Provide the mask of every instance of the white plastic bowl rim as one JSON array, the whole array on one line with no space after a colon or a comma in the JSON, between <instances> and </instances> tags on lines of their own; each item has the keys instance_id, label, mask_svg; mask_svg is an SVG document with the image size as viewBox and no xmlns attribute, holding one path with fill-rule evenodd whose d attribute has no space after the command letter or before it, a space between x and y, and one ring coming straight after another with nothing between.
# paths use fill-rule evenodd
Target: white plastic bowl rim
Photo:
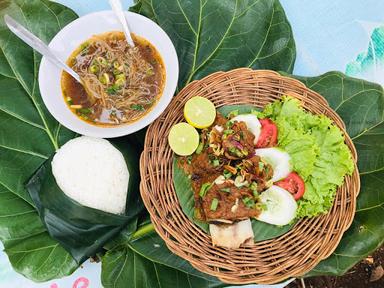
<instances>
[{"instance_id":1,"label":"white plastic bowl rim","mask_svg":"<svg viewBox=\"0 0 384 288\"><path fill-rule=\"evenodd\" d=\"M177 86L179 68L177 54L172 42L166 33L153 21L141 15L131 12L125 12L127 21L132 32L148 40L159 52L164 62L166 75L165 86L162 95L151 111L137 121L127 124L109 127L105 126L96 126L88 123L78 118L68 107L64 100L61 87L61 77L62 71L44 57L41 62L39 72L39 85L42 98L47 108L56 120L69 129L80 134L94 137L107 138L117 137L127 135L135 132L145 127L159 117L169 104L173 96ZM112 31L122 31L121 26L112 11L102 11L83 16L70 23L61 30L52 40L49 45L52 50L63 60L66 61L73 51L82 43L94 35Z\"/></svg>"}]
</instances>

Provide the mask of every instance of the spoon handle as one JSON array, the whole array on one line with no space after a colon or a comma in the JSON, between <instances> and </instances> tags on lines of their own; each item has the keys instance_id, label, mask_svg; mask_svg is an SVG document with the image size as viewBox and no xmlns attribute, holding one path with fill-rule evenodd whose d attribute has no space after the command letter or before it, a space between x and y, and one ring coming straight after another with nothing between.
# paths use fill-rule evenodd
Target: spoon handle
<instances>
[{"instance_id":1,"label":"spoon handle","mask_svg":"<svg viewBox=\"0 0 384 288\"><path fill-rule=\"evenodd\" d=\"M130 32L125 15L124 11L123 10L122 5L120 0L109 0L109 3L111 7L121 24L122 24L124 33L126 37L126 39L129 45L133 47L135 46L131 36Z\"/></svg>"},{"instance_id":2,"label":"spoon handle","mask_svg":"<svg viewBox=\"0 0 384 288\"><path fill-rule=\"evenodd\" d=\"M54 54L50 48L41 40L8 15L5 15L4 18L6 24L11 31L22 40L31 47L50 60L54 64L58 67L64 70L68 73L79 82L81 82L79 75L74 71Z\"/></svg>"}]
</instances>

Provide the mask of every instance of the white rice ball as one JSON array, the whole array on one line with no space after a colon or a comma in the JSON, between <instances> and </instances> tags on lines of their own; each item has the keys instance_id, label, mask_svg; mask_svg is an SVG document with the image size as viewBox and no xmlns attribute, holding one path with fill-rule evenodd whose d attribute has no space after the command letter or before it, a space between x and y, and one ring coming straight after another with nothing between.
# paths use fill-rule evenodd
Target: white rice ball
<instances>
[{"instance_id":1,"label":"white rice ball","mask_svg":"<svg viewBox=\"0 0 384 288\"><path fill-rule=\"evenodd\" d=\"M67 196L85 206L116 214L121 214L125 212L127 193L129 178L129 172L124 158L121 152L105 139L82 136L69 141L59 149L53 158L52 163L52 172L59 187Z\"/></svg>"}]
</instances>

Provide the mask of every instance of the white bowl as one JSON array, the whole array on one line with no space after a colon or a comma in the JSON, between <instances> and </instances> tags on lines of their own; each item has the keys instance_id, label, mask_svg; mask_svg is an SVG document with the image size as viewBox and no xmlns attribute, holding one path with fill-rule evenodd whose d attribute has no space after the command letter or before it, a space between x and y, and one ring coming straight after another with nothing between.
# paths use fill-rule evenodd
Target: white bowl
<instances>
[{"instance_id":1,"label":"white bowl","mask_svg":"<svg viewBox=\"0 0 384 288\"><path fill-rule=\"evenodd\" d=\"M44 57L41 62L39 72L39 82L41 95L44 102L49 111L57 121L69 129L83 135L105 138L117 137L130 134L139 130L145 127L155 120L165 109L170 102L176 89L178 78L179 68L177 55L173 44L168 36L156 23L141 15L130 12L125 12L126 16L131 32L143 37L153 44L161 55L164 62L166 74L165 86L162 94L158 102L148 114L133 123L125 124L114 127L105 127L92 125L85 122L78 118L68 107L64 100L61 87L61 77L62 71ZM122 31L121 26L112 11L103 11L86 15L77 19L66 26L53 38L49 45L52 50L63 60L66 61L73 51L82 43L96 34L112 31Z\"/></svg>"}]
</instances>

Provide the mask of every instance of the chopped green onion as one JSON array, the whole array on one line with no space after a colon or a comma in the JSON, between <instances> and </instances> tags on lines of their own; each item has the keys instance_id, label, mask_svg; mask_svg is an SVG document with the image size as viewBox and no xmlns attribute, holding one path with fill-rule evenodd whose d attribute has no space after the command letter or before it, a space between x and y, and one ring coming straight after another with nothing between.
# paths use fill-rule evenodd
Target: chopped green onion
<instances>
[{"instance_id":1,"label":"chopped green onion","mask_svg":"<svg viewBox=\"0 0 384 288\"><path fill-rule=\"evenodd\" d=\"M230 171L226 170L223 171L223 177L224 175L225 179L228 179L232 177L232 173Z\"/></svg>"},{"instance_id":2,"label":"chopped green onion","mask_svg":"<svg viewBox=\"0 0 384 288\"><path fill-rule=\"evenodd\" d=\"M216 211L219 202L217 198L213 198L212 202L211 203L210 210L212 211Z\"/></svg>"},{"instance_id":3,"label":"chopped green onion","mask_svg":"<svg viewBox=\"0 0 384 288\"><path fill-rule=\"evenodd\" d=\"M259 197L259 192L258 194L257 190L252 190L253 194L254 197L257 198Z\"/></svg>"},{"instance_id":4,"label":"chopped green onion","mask_svg":"<svg viewBox=\"0 0 384 288\"><path fill-rule=\"evenodd\" d=\"M66 97L66 101L69 105L73 105L73 101L71 97Z\"/></svg>"},{"instance_id":5,"label":"chopped green onion","mask_svg":"<svg viewBox=\"0 0 384 288\"><path fill-rule=\"evenodd\" d=\"M225 135L233 134L234 132L234 130L228 129L226 130L224 130L223 133Z\"/></svg>"},{"instance_id":6,"label":"chopped green onion","mask_svg":"<svg viewBox=\"0 0 384 288\"><path fill-rule=\"evenodd\" d=\"M133 104L129 107L133 110L139 111L143 111L145 110L143 106L139 104Z\"/></svg>"},{"instance_id":7,"label":"chopped green onion","mask_svg":"<svg viewBox=\"0 0 384 288\"><path fill-rule=\"evenodd\" d=\"M118 61L114 61L113 63L113 67L116 69L118 69L120 67L120 63Z\"/></svg>"},{"instance_id":8,"label":"chopped green onion","mask_svg":"<svg viewBox=\"0 0 384 288\"><path fill-rule=\"evenodd\" d=\"M82 108L77 110L79 113L87 115L88 114L92 113L92 110L89 108Z\"/></svg>"},{"instance_id":9,"label":"chopped green onion","mask_svg":"<svg viewBox=\"0 0 384 288\"><path fill-rule=\"evenodd\" d=\"M262 171L264 167L264 163L263 162L259 162L258 164L260 172L261 171Z\"/></svg>"},{"instance_id":10,"label":"chopped green onion","mask_svg":"<svg viewBox=\"0 0 384 288\"><path fill-rule=\"evenodd\" d=\"M110 83L109 75L107 73L103 73L100 77L100 79L99 79L102 84L107 85Z\"/></svg>"},{"instance_id":11,"label":"chopped green onion","mask_svg":"<svg viewBox=\"0 0 384 288\"><path fill-rule=\"evenodd\" d=\"M233 147L230 147L229 150L229 152L237 156L238 157L243 157L243 156L242 152L238 149Z\"/></svg>"},{"instance_id":12,"label":"chopped green onion","mask_svg":"<svg viewBox=\"0 0 384 288\"><path fill-rule=\"evenodd\" d=\"M103 57L100 56L96 58L96 59L99 64L103 66L107 66L108 65L108 61Z\"/></svg>"},{"instance_id":13,"label":"chopped green onion","mask_svg":"<svg viewBox=\"0 0 384 288\"><path fill-rule=\"evenodd\" d=\"M80 47L81 51L82 51L88 48L89 46L89 42L86 42L82 43Z\"/></svg>"},{"instance_id":14,"label":"chopped green onion","mask_svg":"<svg viewBox=\"0 0 384 288\"><path fill-rule=\"evenodd\" d=\"M195 152L197 154L201 154L202 150L203 150L204 146L202 142L200 142Z\"/></svg>"},{"instance_id":15,"label":"chopped green onion","mask_svg":"<svg viewBox=\"0 0 384 288\"><path fill-rule=\"evenodd\" d=\"M116 78L115 85L119 87L120 87L124 86L125 82L125 78L118 78L117 80Z\"/></svg>"},{"instance_id":16,"label":"chopped green onion","mask_svg":"<svg viewBox=\"0 0 384 288\"><path fill-rule=\"evenodd\" d=\"M99 70L99 66L95 64L91 65L89 69L91 73L96 74Z\"/></svg>"},{"instance_id":17,"label":"chopped green onion","mask_svg":"<svg viewBox=\"0 0 384 288\"><path fill-rule=\"evenodd\" d=\"M192 157L190 154L187 158L187 163L190 165L192 161Z\"/></svg>"},{"instance_id":18,"label":"chopped green onion","mask_svg":"<svg viewBox=\"0 0 384 288\"><path fill-rule=\"evenodd\" d=\"M254 207L256 208L254 209L265 211L267 210L267 205L263 203L257 202L259 203L256 203Z\"/></svg>"},{"instance_id":19,"label":"chopped green onion","mask_svg":"<svg viewBox=\"0 0 384 288\"><path fill-rule=\"evenodd\" d=\"M250 186L248 187L253 191L257 191L257 186L258 188L257 182L252 182Z\"/></svg>"},{"instance_id":20,"label":"chopped green onion","mask_svg":"<svg viewBox=\"0 0 384 288\"><path fill-rule=\"evenodd\" d=\"M215 167L216 167L220 165L220 163L218 159L216 159L212 161L212 165Z\"/></svg>"},{"instance_id":21,"label":"chopped green onion","mask_svg":"<svg viewBox=\"0 0 384 288\"><path fill-rule=\"evenodd\" d=\"M146 75L148 76L151 76L155 74L152 68L150 68L146 71Z\"/></svg>"},{"instance_id":22,"label":"chopped green onion","mask_svg":"<svg viewBox=\"0 0 384 288\"><path fill-rule=\"evenodd\" d=\"M200 189L199 194L200 197L204 197L208 191L213 185L213 184L208 182L203 184L202 185Z\"/></svg>"},{"instance_id":23,"label":"chopped green onion","mask_svg":"<svg viewBox=\"0 0 384 288\"><path fill-rule=\"evenodd\" d=\"M227 188L221 188L220 191L228 193L232 192L231 191L231 190L228 186Z\"/></svg>"},{"instance_id":24,"label":"chopped green onion","mask_svg":"<svg viewBox=\"0 0 384 288\"><path fill-rule=\"evenodd\" d=\"M106 91L109 95L113 95L116 94L120 87L116 85L113 85L111 86L107 88L106 87Z\"/></svg>"},{"instance_id":25,"label":"chopped green onion","mask_svg":"<svg viewBox=\"0 0 384 288\"><path fill-rule=\"evenodd\" d=\"M239 110L235 110L231 111L228 115L227 118L231 118L237 116L239 114Z\"/></svg>"},{"instance_id":26,"label":"chopped green onion","mask_svg":"<svg viewBox=\"0 0 384 288\"><path fill-rule=\"evenodd\" d=\"M231 128L232 127L234 123L231 121L227 121L225 125L226 127Z\"/></svg>"},{"instance_id":27,"label":"chopped green onion","mask_svg":"<svg viewBox=\"0 0 384 288\"><path fill-rule=\"evenodd\" d=\"M255 203L254 199L253 199L249 197L246 197L242 199L243 202L246 207L250 208L254 208L255 204Z\"/></svg>"}]
</instances>

